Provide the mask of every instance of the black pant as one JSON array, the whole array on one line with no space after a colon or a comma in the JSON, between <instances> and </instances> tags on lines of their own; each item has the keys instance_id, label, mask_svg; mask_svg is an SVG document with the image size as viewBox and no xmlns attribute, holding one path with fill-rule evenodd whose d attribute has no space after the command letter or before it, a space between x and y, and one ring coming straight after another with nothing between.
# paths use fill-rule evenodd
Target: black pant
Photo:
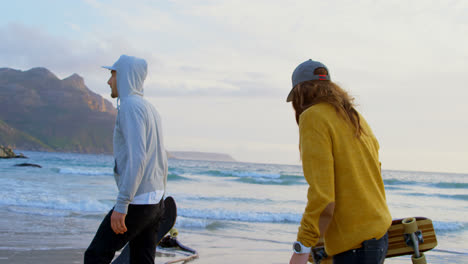
<instances>
[{"instance_id":1,"label":"black pant","mask_svg":"<svg viewBox=\"0 0 468 264\"><path fill-rule=\"evenodd\" d=\"M85 253L84 260L84 264L106 264L111 263L116 251L122 249L129 241L130 249L130 263L147 263L154 264L157 243L156 239L160 220L163 214L164 208L164 203L162 200L159 204L147 205L136 205L130 204L128 208L128 212L126 216L125 223L128 231L123 234L116 235L111 227L110 219L113 209L108 213L98 229L94 238Z\"/></svg>"},{"instance_id":2,"label":"black pant","mask_svg":"<svg viewBox=\"0 0 468 264\"><path fill-rule=\"evenodd\" d=\"M363 242L361 248L351 250L338 254L333 257L333 263L336 264L380 264L384 263L385 257L387 253L388 247L388 233L378 240L374 239L368 240Z\"/></svg>"}]
</instances>

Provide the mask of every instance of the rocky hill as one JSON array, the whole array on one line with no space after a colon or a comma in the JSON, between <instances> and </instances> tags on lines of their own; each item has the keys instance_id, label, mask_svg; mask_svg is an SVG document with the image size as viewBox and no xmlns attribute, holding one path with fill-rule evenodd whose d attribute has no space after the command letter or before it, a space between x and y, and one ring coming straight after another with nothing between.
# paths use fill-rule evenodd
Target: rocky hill
<instances>
[{"instance_id":1,"label":"rocky hill","mask_svg":"<svg viewBox=\"0 0 468 264\"><path fill-rule=\"evenodd\" d=\"M68 152L93 153L112 153L112 138L113 128L117 111L110 102L87 88L82 77L76 74L61 80L48 70L44 68L34 68L27 71L23 71L6 68L0 68L0 144L7 145L20 149Z\"/></svg>"},{"instance_id":2,"label":"rocky hill","mask_svg":"<svg viewBox=\"0 0 468 264\"><path fill-rule=\"evenodd\" d=\"M43 151L89 153L112 153L112 147L113 130L117 111L110 102L87 88L82 77L76 74L61 80L46 68L34 68L27 71L23 71L7 68L0 68L0 145L9 146L15 149ZM216 153L190 152L177 151L168 153L168 157L176 159L226 161L235 161L232 157L226 154Z\"/></svg>"}]
</instances>

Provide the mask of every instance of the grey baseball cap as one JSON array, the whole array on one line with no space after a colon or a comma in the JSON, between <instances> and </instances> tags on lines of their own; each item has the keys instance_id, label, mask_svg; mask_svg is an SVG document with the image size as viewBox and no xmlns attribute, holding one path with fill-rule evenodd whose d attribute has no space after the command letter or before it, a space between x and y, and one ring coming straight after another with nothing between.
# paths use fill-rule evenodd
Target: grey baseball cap
<instances>
[{"instance_id":1,"label":"grey baseball cap","mask_svg":"<svg viewBox=\"0 0 468 264\"><path fill-rule=\"evenodd\" d=\"M294 87L298 84L302 82L313 80L331 80L328 69L325 65L319 62L310 59L302 63L297 66L292 75L292 88L287 98L287 103L292 101L293 94L292 92ZM327 71L327 75L317 75L313 72L318 68L325 68Z\"/></svg>"}]
</instances>

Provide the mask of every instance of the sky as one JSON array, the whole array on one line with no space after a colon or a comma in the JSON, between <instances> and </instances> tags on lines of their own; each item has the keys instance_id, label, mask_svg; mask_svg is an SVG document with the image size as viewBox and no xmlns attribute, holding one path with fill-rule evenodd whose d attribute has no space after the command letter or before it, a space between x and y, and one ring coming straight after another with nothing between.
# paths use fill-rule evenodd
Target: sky
<instances>
[{"instance_id":1,"label":"sky","mask_svg":"<svg viewBox=\"0 0 468 264\"><path fill-rule=\"evenodd\" d=\"M468 173L468 1L464 0L365 0L295 1L273 0L183 0L126 1L122 0L28 1L3 1L0 11L0 66L23 70L44 66L62 79L76 73L83 77L88 88L112 101L107 81L110 73L99 66L113 64L122 53L147 59L149 72L145 85L145 96L158 110L162 117L165 146L170 151L195 151L227 153L239 161L263 163L301 164L298 148L298 130L291 105L284 101L291 88L291 73L297 65L308 59L321 61L329 68L332 80L340 85L354 97L357 107L371 126L380 144L380 157L383 169Z\"/></svg>"}]
</instances>

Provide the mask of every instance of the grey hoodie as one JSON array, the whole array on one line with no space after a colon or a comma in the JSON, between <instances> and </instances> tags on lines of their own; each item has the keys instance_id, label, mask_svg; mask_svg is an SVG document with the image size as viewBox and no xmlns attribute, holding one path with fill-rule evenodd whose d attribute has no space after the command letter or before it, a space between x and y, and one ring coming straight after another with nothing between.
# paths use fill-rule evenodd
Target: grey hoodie
<instances>
[{"instance_id":1,"label":"grey hoodie","mask_svg":"<svg viewBox=\"0 0 468 264\"><path fill-rule=\"evenodd\" d=\"M115 162L114 173L119 192L114 210L126 214L130 203L146 204L157 203L164 196L168 169L166 152L164 147L160 117L155 108L143 98L143 83L147 74L147 64L145 60L123 54L111 67L104 67L117 72L117 89L119 94L120 104L114 130L113 145Z\"/></svg>"}]
</instances>

